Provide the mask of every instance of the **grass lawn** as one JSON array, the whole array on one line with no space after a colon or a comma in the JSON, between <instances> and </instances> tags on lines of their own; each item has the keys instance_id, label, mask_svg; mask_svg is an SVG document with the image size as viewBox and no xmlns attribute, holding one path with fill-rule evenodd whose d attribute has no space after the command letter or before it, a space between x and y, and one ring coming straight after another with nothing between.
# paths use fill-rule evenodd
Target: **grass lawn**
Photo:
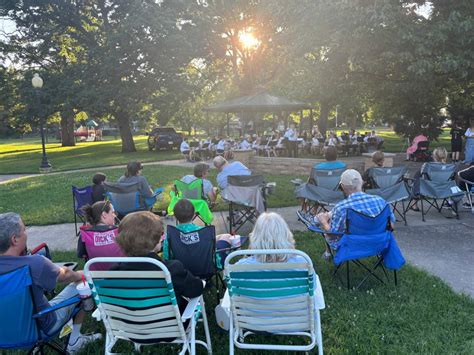
<instances>
[{"instance_id":1,"label":"grass lawn","mask_svg":"<svg viewBox=\"0 0 474 355\"><path fill-rule=\"evenodd\" d=\"M147 136L134 136L137 151L133 153L121 153L121 140L110 140L99 142L85 142L79 143L74 147L61 147L61 143L47 143L47 151L48 157L53 167L53 171L59 171L124 164L131 160L139 160L143 162L167 160L181 158L177 150L169 151L149 152L146 144ZM38 173L41 160L41 145L38 139L9 140L3 139L0 143L0 174L29 173ZM387 128L377 129L377 133L384 138L384 152L403 152L407 149L404 140ZM430 145L432 149L438 146L444 146L449 150L450 144L450 138L449 133L446 129L438 139ZM365 131L360 128L360 132Z\"/></svg>"},{"instance_id":2,"label":"grass lawn","mask_svg":"<svg viewBox=\"0 0 474 355\"><path fill-rule=\"evenodd\" d=\"M438 279L408 265L399 272L399 285L380 285L377 280L371 281L360 291L348 291L337 282L331 275L332 266L320 258L324 246L322 240L307 232L296 234L297 247L307 253L312 259L321 281L325 297L326 307L321 313L324 350L326 354L409 354L474 354L474 301L468 297L454 293L448 286ZM205 298L214 354L228 354L228 334L216 326L214 314L215 300L214 289L206 290ZM143 347L143 353L148 354L161 354L176 353L177 349L167 345ZM103 353L104 341L89 345L81 354ZM75 252L64 252L54 254L57 261L75 260ZM102 325L90 319L84 327L84 331L103 331ZM133 347L128 343L120 341L114 350L126 353L132 353ZM263 352L246 350L235 352L239 354L262 354ZM355 281L361 273L356 273L351 276ZM206 353L198 346L198 354Z\"/></svg>"},{"instance_id":3,"label":"grass lawn","mask_svg":"<svg viewBox=\"0 0 474 355\"><path fill-rule=\"evenodd\" d=\"M94 172L79 172L55 175L47 175L28 178L0 185L0 213L12 211L20 213L27 225L43 225L60 223L73 222L73 214L71 184L79 187L90 185ZM169 193L173 179L178 179L187 174L192 174L192 169L170 166L160 166L145 166L143 172L152 187L166 187L165 199L156 203L155 209L166 209L169 202ZM269 207L282 207L296 205L297 201L294 196L294 187L290 181L293 177L274 174L276 175L265 175L266 181L277 183L276 191L268 200ZM109 181L115 181L124 173L124 169L116 169L105 170ZM210 179L215 182L216 170L210 170ZM222 204L220 208L225 208L226 204ZM301 176L294 177L305 178Z\"/></svg>"},{"instance_id":4,"label":"grass lawn","mask_svg":"<svg viewBox=\"0 0 474 355\"><path fill-rule=\"evenodd\" d=\"M85 168L125 164L131 160L138 160L145 162L178 159L182 156L178 150L168 151L148 151L147 144L147 136L138 136L134 138L137 151L132 153L121 153L121 139L96 142L83 142L79 143L74 147L62 147L60 143L50 143L46 146L48 158L53 166L53 171L61 171ZM26 139L22 140L0 140L0 174L27 173L38 173L42 155L41 141L34 139Z\"/></svg>"}]
</instances>

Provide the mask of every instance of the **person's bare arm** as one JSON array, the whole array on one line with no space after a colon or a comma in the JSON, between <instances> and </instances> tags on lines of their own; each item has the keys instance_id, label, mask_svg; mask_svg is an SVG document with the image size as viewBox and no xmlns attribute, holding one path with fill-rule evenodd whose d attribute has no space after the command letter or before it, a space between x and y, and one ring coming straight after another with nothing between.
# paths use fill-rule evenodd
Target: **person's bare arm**
<instances>
[{"instance_id":1,"label":"person's bare arm","mask_svg":"<svg viewBox=\"0 0 474 355\"><path fill-rule=\"evenodd\" d=\"M331 217L329 213L327 212L323 212L325 213L319 213L317 216L322 230L329 231L330 229L330 221Z\"/></svg>"},{"instance_id":2,"label":"person's bare arm","mask_svg":"<svg viewBox=\"0 0 474 355\"><path fill-rule=\"evenodd\" d=\"M83 275L83 271L76 272L66 267L61 267L59 273L57 280L57 281L61 283L66 284L73 282L77 282L81 281Z\"/></svg>"}]
</instances>

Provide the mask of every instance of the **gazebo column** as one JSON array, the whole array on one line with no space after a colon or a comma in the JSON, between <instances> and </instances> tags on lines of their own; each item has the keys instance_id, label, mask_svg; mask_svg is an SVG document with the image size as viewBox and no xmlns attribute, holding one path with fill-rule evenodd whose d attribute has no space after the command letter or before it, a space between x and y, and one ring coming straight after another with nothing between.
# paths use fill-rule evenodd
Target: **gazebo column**
<instances>
[{"instance_id":1,"label":"gazebo column","mask_svg":"<svg viewBox=\"0 0 474 355\"><path fill-rule=\"evenodd\" d=\"M230 136L230 119L228 111L226 114L227 126L227 136Z\"/></svg>"},{"instance_id":2,"label":"gazebo column","mask_svg":"<svg viewBox=\"0 0 474 355\"><path fill-rule=\"evenodd\" d=\"M303 109L302 111L301 109L300 114L300 131L302 127L302 123L304 123Z\"/></svg>"},{"instance_id":3,"label":"gazebo column","mask_svg":"<svg viewBox=\"0 0 474 355\"><path fill-rule=\"evenodd\" d=\"M309 131L312 132L313 126L313 110L311 109L310 108L309 124Z\"/></svg>"}]
</instances>

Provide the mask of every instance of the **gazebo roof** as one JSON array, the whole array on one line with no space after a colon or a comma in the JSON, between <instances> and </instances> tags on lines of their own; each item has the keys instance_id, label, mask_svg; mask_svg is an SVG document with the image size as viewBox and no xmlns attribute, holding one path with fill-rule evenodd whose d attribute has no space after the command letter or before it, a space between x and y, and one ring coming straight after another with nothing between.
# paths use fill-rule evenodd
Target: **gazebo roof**
<instances>
[{"instance_id":1,"label":"gazebo roof","mask_svg":"<svg viewBox=\"0 0 474 355\"><path fill-rule=\"evenodd\" d=\"M202 110L212 112L225 112L229 113L233 112L237 113L242 112L268 112L291 111L314 108L310 105L302 102L294 101L281 97L274 96L265 91L253 95L245 96L225 101L212 106L207 107Z\"/></svg>"}]
</instances>

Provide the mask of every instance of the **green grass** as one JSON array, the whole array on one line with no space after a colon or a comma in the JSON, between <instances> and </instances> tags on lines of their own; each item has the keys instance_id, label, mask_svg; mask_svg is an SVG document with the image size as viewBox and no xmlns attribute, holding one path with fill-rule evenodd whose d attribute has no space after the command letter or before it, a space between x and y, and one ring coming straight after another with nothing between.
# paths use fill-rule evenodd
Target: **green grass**
<instances>
[{"instance_id":1,"label":"green grass","mask_svg":"<svg viewBox=\"0 0 474 355\"><path fill-rule=\"evenodd\" d=\"M0 213L12 211L20 213L27 225L42 225L73 222L73 214L71 185L82 187L90 184L94 172L75 172L64 174L37 176L14 181L0 185ZM155 206L155 210L166 209L169 202L169 192L172 186L172 181L192 172L191 168L155 165L157 166L145 166L143 172L152 187L166 187L163 201L159 201ZM269 207L282 207L296 205L297 201L294 196L294 188L290 181L293 176L265 175L266 181L273 181L277 183L276 193L269 197L268 203ZM108 181L115 181L123 174L124 169L116 168L105 170ZM215 182L216 171L211 169L210 174L211 181ZM220 209L225 208L225 204L221 204ZM294 177L304 178L302 175Z\"/></svg>"},{"instance_id":2,"label":"green grass","mask_svg":"<svg viewBox=\"0 0 474 355\"><path fill-rule=\"evenodd\" d=\"M109 140L98 142L82 142L73 147L62 147L60 143L49 143L46 147L48 157L53 167L53 171L60 171L125 164L131 160L138 160L145 162L179 159L181 155L178 150L168 151L148 151L147 144L147 136L138 136L134 138L137 151L132 153L121 153L121 140ZM31 173L38 173L42 155L42 150L40 141L33 139L26 139L22 140L0 140L0 174Z\"/></svg>"},{"instance_id":3,"label":"green grass","mask_svg":"<svg viewBox=\"0 0 474 355\"><path fill-rule=\"evenodd\" d=\"M408 265L403 267L398 274L399 278L399 285L383 285L371 280L360 290L347 291L330 273L333 267L319 258L325 247L321 239L310 233L295 233L297 248L307 253L312 259L322 284L327 308L321 312L324 350L326 354L442 354L474 354L474 301L465 295L458 295L439 279ZM214 314L215 300L214 289L206 290L205 298L214 354L228 354L228 335L216 326ZM161 354L176 353L178 348L167 345L143 347L143 353L148 354ZM104 343L102 341L90 345L81 354L103 353ZM90 320L84 325L84 331L100 331L104 334L103 325ZM54 254L56 261L75 260L75 252L63 252ZM133 348L127 342L120 342L114 350L130 354ZM262 354L262 352L245 350L235 352L239 354ZM355 280L360 277L361 273L357 272L350 275ZM198 346L198 354L206 353ZM280 341L281 339L273 337L271 341Z\"/></svg>"}]
</instances>

